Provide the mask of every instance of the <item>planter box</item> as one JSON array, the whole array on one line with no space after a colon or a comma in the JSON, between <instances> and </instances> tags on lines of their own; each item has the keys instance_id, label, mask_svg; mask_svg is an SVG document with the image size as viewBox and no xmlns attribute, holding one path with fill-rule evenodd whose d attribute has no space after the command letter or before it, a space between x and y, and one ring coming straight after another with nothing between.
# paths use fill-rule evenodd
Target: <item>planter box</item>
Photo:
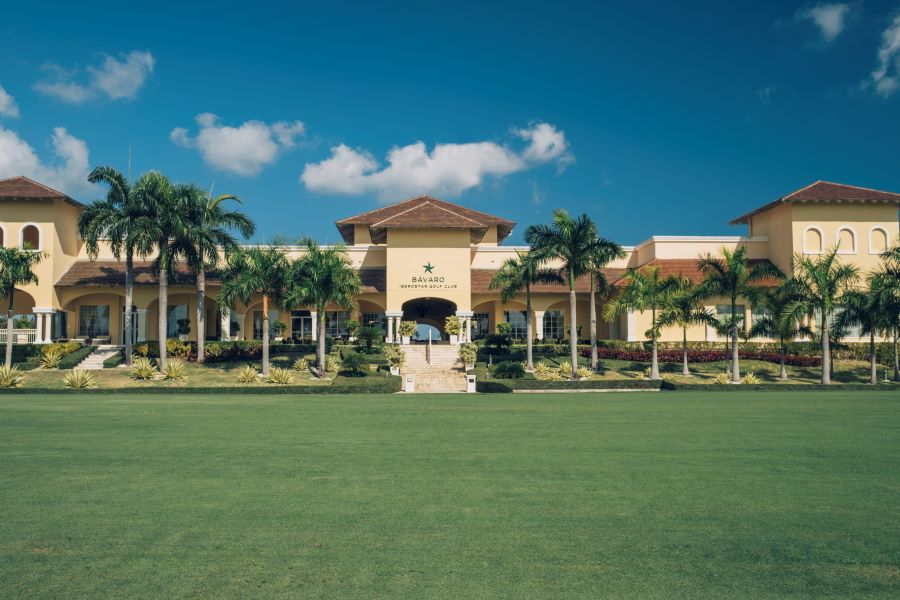
<instances>
[{"instance_id":1,"label":"planter box","mask_svg":"<svg viewBox=\"0 0 900 600\"><path fill-rule=\"evenodd\" d=\"M401 343L404 345L408 345L410 344L411 336L401 336Z\"/></svg>"}]
</instances>

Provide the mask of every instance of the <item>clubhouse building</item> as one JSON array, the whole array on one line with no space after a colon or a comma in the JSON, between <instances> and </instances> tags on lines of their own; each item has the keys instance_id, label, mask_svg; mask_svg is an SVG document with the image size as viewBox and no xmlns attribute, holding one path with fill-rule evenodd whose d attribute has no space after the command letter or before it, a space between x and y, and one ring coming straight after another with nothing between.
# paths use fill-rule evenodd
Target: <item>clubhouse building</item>
<instances>
[{"instance_id":1,"label":"clubhouse building","mask_svg":"<svg viewBox=\"0 0 900 600\"><path fill-rule=\"evenodd\" d=\"M417 336L447 339L442 327L447 316L456 315L465 321L463 337L477 338L495 330L500 322L510 323L515 337L524 337L526 329L524 296L504 304L488 283L504 261L527 248L502 245L517 223L428 196L419 196L335 222L365 286L354 311L330 310L323 316L305 306L277 307L269 312L271 321L282 320L287 326L286 337L315 339L318 319L325 316L327 335L345 336L347 320L382 325L390 341L394 324L402 319L419 322ZM158 288L148 260L136 260L134 302L132 307L124 306L124 266L105 247L93 261L77 233L76 222L83 205L62 193L22 176L0 180L0 244L44 251L45 259L35 268L39 283L22 287L15 292L15 343L44 343L62 339L114 344L123 344L123 313L131 309L135 318L134 342L155 339L158 328ZM605 272L610 282L619 282L626 269L657 265L664 274L680 274L698 282L697 257L704 253L719 254L722 248L747 247L751 260L769 261L788 272L794 253L816 255L838 244L841 259L857 265L864 274L878 265L880 253L898 241L899 194L819 181L764 205L732 221L733 225L747 226L744 236L655 236L626 249L626 258L610 263ZM214 300L221 282L216 272L208 272L204 332L197 332L195 283L186 268L175 268L168 299L168 337L219 339L259 339L262 334L262 300L220 310ZM534 329L537 338L558 340L567 337L569 318L567 286L537 285L533 289ZM602 339L643 341L650 324L650 314L630 313L610 322L600 319L598 335ZM586 277L576 281L577 301L576 319L582 339L589 335L589 283ZM721 341L713 328L695 325L688 333L691 340ZM731 309L724 301L709 300L709 308L723 317ZM740 304L748 329L760 313ZM681 330L663 330L662 340L681 340Z\"/></svg>"}]
</instances>

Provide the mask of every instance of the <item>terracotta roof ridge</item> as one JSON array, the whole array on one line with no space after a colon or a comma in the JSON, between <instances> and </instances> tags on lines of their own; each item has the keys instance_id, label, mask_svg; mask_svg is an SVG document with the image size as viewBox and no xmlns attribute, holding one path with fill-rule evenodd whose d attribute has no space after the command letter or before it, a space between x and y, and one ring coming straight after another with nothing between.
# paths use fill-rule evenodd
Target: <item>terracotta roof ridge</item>
<instances>
[{"instance_id":1,"label":"terracotta roof ridge","mask_svg":"<svg viewBox=\"0 0 900 600\"><path fill-rule=\"evenodd\" d=\"M885 194L897 196L900 196L900 193L893 192L860 186L823 180L818 180L812 184L794 192L793 192L784 198L787 198L818 184L823 184L842 187L850 188L880 194Z\"/></svg>"},{"instance_id":2,"label":"terracotta roof ridge","mask_svg":"<svg viewBox=\"0 0 900 600\"><path fill-rule=\"evenodd\" d=\"M24 175L18 175L14 176L0 179L0 183L14 180L21 179L61 197L68 197L66 194L39 182L36 181Z\"/></svg>"}]
</instances>

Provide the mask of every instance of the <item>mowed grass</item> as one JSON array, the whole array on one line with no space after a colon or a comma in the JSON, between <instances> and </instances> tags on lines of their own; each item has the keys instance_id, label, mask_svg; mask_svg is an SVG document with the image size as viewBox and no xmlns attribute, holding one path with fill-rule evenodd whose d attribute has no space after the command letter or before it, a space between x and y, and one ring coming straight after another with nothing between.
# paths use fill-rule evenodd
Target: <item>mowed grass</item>
<instances>
[{"instance_id":1,"label":"mowed grass","mask_svg":"<svg viewBox=\"0 0 900 600\"><path fill-rule=\"evenodd\" d=\"M456 396L127 396L0 396L0 598L160 598L291 597L314 598L849 598L900 597L900 398L895 392L634 393Z\"/></svg>"}]
</instances>

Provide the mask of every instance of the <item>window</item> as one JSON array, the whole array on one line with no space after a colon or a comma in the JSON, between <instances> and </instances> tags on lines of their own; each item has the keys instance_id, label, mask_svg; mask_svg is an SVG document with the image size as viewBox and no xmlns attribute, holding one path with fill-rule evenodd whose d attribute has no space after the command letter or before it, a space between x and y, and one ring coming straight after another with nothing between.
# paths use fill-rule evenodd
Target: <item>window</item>
<instances>
[{"instance_id":1,"label":"window","mask_svg":"<svg viewBox=\"0 0 900 600\"><path fill-rule=\"evenodd\" d=\"M716 317L719 322L730 326L731 322L731 305L716 305ZM738 323L738 330L739 332L744 328L745 310L745 306L737 303L736 308L736 316Z\"/></svg>"},{"instance_id":2,"label":"window","mask_svg":"<svg viewBox=\"0 0 900 600\"><path fill-rule=\"evenodd\" d=\"M367 327L376 327L382 330L386 329L384 321L384 313L362 313L360 316L360 325Z\"/></svg>"},{"instance_id":3,"label":"window","mask_svg":"<svg viewBox=\"0 0 900 600\"><path fill-rule=\"evenodd\" d=\"M564 315L562 311L558 310L549 310L545 312L543 319L543 336L545 340L557 340L563 338L565 329L564 324Z\"/></svg>"},{"instance_id":4,"label":"window","mask_svg":"<svg viewBox=\"0 0 900 600\"><path fill-rule=\"evenodd\" d=\"M480 312L482 313L474 313L472 319L472 334L474 339L487 335L490 331L490 313Z\"/></svg>"},{"instance_id":5,"label":"window","mask_svg":"<svg viewBox=\"0 0 900 600\"><path fill-rule=\"evenodd\" d=\"M511 337L515 339L525 339L527 335L527 328L526 315L525 311L515 311L504 310L504 320L512 326Z\"/></svg>"},{"instance_id":6,"label":"window","mask_svg":"<svg viewBox=\"0 0 900 600\"><path fill-rule=\"evenodd\" d=\"M889 249L888 238L887 232L883 229L879 227L873 227L869 233L869 254L879 254Z\"/></svg>"},{"instance_id":7,"label":"window","mask_svg":"<svg viewBox=\"0 0 900 600\"><path fill-rule=\"evenodd\" d=\"M35 224L27 224L22 227L20 234L20 247L23 249L40 250L41 246L40 231Z\"/></svg>"},{"instance_id":8,"label":"window","mask_svg":"<svg viewBox=\"0 0 900 600\"><path fill-rule=\"evenodd\" d=\"M813 225L804 229L803 240L803 250L805 254L821 254L824 250L823 238L821 230Z\"/></svg>"},{"instance_id":9,"label":"window","mask_svg":"<svg viewBox=\"0 0 900 600\"><path fill-rule=\"evenodd\" d=\"M758 307L751 310L751 328L756 327L758 322L764 319L770 318L772 315L771 311L764 307Z\"/></svg>"},{"instance_id":10,"label":"window","mask_svg":"<svg viewBox=\"0 0 900 600\"><path fill-rule=\"evenodd\" d=\"M859 324L856 324L838 332L843 338L858 338L862 336L862 326ZM839 306L835 308L833 315L829 318L829 327L831 328L836 322L838 318L844 310L843 307ZM818 324L821 324L821 313L817 313ZM835 344L835 340L831 340L831 344Z\"/></svg>"},{"instance_id":11,"label":"window","mask_svg":"<svg viewBox=\"0 0 900 600\"><path fill-rule=\"evenodd\" d=\"M67 329L67 313L63 311L56 311L52 318L52 326L51 339L68 338Z\"/></svg>"},{"instance_id":12,"label":"window","mask_svg":"<svg viewBox=\"0 0 900 600\"><path fill-rule=\"evenodd\" d=\"M836 242L839 254L856 254L856 237L854 231L848 227L843 227L838 230L836 236Z\"/></svg>"},{"instance_id":13,"label":"window","mask_svg":"<svg viewBox=\"0 0 900 600\"><path fill-rule=\"evenodd\" d=\"M179 305L169 305L167 308L167 338L176 338L180 335L187 335L190 331L190 321L188 315L188 305L181 304Z\"/></svg>"},{"instance_id":14,"label":"window","mask_svg":"<svg viewBox=\"0 0 900 600\"><path fill-rule=\"evenodd\" d=\"M337 337L348 335L346 323L349 318L349 313L346 311L326 311L326 317L325 330L326 336Z\"/></svg>"},{"instance_id":15,"label":"window","mask_svg":"<svg viewBox=\"0 0 900 600\"><path fill-rule=\"evenodd\" d=\"M109 317L110 309L109 305L82 305L79 310L79 336L89 338L109 336Z\"/></svg>"}]
</instances>

